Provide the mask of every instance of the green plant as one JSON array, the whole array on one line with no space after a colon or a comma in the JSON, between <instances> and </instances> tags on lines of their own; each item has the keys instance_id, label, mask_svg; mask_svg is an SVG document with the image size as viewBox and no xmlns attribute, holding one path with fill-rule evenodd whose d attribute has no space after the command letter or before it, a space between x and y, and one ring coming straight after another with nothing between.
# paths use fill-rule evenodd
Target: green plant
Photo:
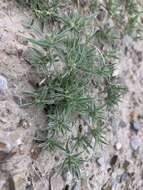
<instances>
[{"instance_id":1,"label":"green plant","mask_svg":"<svg viewBox=\"0 0 143 190\"><path fill-rule=\"evenodd\" d=\"M83 160L81 156L82 153L80 152L81 153L76 153L72 152L74 151L74 149L70 150L69 145L69 140L66 145L65 154L65 158L61 165L62 172L63 171L70 171L71 173L74 177L78 177L79 179L80 175L80 167L83 162Z\"/></svg>"},{"instance_id":2,"label":"green plant","mask_svg":"<svg viewBox=\"0 0 143 190\"><path fill-rule=\"evenodd\" d=\"M43 21L45 22L50 21L54 22L56 20L58 12L57 7L58 9L59 2L58 0L54 0L50 1L46 0L45 1L41 0L16 0L20 3L24 5L26 5L30 7L33 11L35 15L38 19L43 22Z\"/></svg>"},{"instance_id":3,"label":"green plant","mask_svg":"<svg viewBox=\"0 0 143 190\"><path fill-rule=\"evenodd\" d=\"M107 97L106 102L108 107L111 107L119 102L121 97L127 90L126 88L122 86L117 84L113 84L111 83L107 88Z\"/></svg>"},{"instance_id":4,"label":"green plant","mask_svg":"<svg viewBox=\"0 0 143 190\"><path fill-rule=\"evenodd\" d=\"M134 4L130 1L126 1L126 3L122 5L120 1L106 0L103 5L106 9L108 14L109 20L112 19L114 25L110 26L108 20L100 25L94 23L100 18L93 14L95 9L98 12L100 5L98 1L92 1L88 8L91 9L92 15L84 16L78 12L70 14L58 15L57 11L55 13L59 25L55 26L55 30L50 32L40 39L28 39L33 45L30 55L29 61L37 68L40 76L44 82L40 83L39 88L32 92L28 92L28 94L32 99L31 104L35 104L42 109L46 110L47 118L47 127L39 131L39 134L35 140L42 147L51 151L58 149L64 154L64 160L60 167L64 170L69 171L75 176L80 177L80 167L83 162L83 156L93 150L96 145L107 144L105 129L108 118L106 116L120 100L125 91L125 87L117 83L117 79L114 75L114 65L118 62L117 48L118 41L126 34L125 29L129 24L129 29L134 27L133 25L123 21L125 20L120 20L123 14L122 7L129 12L124 13L132 17L133 11L130 10ZM44 11L46 6L40 1L35 1L37 5L33 5L34 1L29 1L36 10ZM52 6L56 11L59 4L54 3ZM124 26L120 26L122 22Z\"/></svg>"}]
</instances>

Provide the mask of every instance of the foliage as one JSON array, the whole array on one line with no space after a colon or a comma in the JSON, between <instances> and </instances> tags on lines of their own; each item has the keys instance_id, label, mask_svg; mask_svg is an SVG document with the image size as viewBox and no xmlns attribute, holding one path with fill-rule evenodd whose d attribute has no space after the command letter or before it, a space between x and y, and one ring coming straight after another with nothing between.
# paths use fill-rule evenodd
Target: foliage
<instances>
[{"instance_id":1,"label":"foliage","mask_svg":"<svg viewBox=\"0 0 143 190\"><path fill-rule=\"evenodd\" d=\"M80 175L80 167L83 162L83 160L81 156L81 152L77 153L74 152L74 148L70 147L69 139L66 144L65 153L65 158L61 164L61 167L62 171L70 171L71 173L74 177L78 177L79 179Z\"/></svg>"},{"instance_id":2,"label":"foliage","mask_svg":"<svg viewBox=\"0 0 143 190\"><path fill-rule=\"evenodd\" d=\"M32 92L27 92L32 98L31 104L35 104L42 109L46 110L47 118L47 127L41 130L35 140L43 148L52 151L58 149L63 152L64 160L61 165L61 169L70 171L75 176L80 177L80 167L84 160L83 156L91 151L96 146L102 144L107 144L105 129L107 126L107 113L113 109L115 105L117 105L126 89L122 85L117 83L117 79L114 75L114 67L118 60L118 42L125 35L134 33L136 34L138 22L138 18L141 14L133 0L127 0L123 2L120 0L105 0L103 5L104 9L101 10L101 4L97 1L91 1L89 5L89 15L81 13L78 6L76 11L73 10L73 6L69 6L71 10L67 13L62 13L61 1L49 1L45 4L46 1L36 0L27 1L27 3L32 9L38 18L43 22L48 21L48 24L55 22L54 31L49 29L48 33L44 34L40 39L28 39L33 45L30 55L30 63L37 68L40 76L44 82L40 83L39 88ZM121 18L127 15L127 21Z\"/></svg>"},{"instance_id":3,"label":"foliage","mask_svg":"<svg viewBox=\"0 0 143 190\"><path fill-rule=\"evenodd\" d=\"M58 10L57 10L59 2L58 0L53 0L49 2L48 0L42 1L44 0L16 0L20 3L24 5L26 5L30 7L33 11L36 17L38 17L43 23L43 21L45 22L50 21L54 22L55 21L57 16Z\"/></svg>"}]
</instances>

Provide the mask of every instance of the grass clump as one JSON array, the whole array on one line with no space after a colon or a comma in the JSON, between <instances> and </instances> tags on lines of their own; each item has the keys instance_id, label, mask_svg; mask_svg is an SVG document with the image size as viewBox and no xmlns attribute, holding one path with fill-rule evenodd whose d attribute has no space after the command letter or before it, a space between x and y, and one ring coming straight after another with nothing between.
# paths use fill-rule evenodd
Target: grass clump
<instances>
[{"instance_id":1,"label":"grass clump","mask_svg":"<svg viewBox=\"0 0 143 190\"><path fill-rule=\"evenodd\" d=\"M46 0L42 1L44 0L17 0L18 2L19 3L25 6L29 6L32 10L36 17L42 22L54 22L56 20L58 12L58 11L57 7L58 9L59 2L58 0L54 0L50 1Z\"/></svg>"},{"instance_id":2,"label":"grass clump","mask_svg":"<svg viewBox=\"0 0 143 190\"><path fill-rule=\"evenodd\" d=\"M52 1L52 5L49 3L44 4L45 1L36 1L32 0L27 2L32 8L36 14L40 14L44 16L39 19L51 21L51 16L56 15L56 23L54 29L50 30L39 39L28 39L33 45L30 56L30 63L36 67L42 80L39 84L39 87L33 92L28 93L32 98L31 104L34 104L46 111L47 117L47 128L40 130L35 140L42 148L50 151L59 150L64 153L64 161L60 165L62 170L69 171L76 177L80 177L81 164L85 161L84 156L93 152L96 146L102 144L106 144L106 135L105 133L108 119L107 115L118 102L126 90L121 84L117 83L117 77L114 76L114 67L118 59L117 53L119 40L133 28L133 23L130 25L130 19L141 13L136 10L136 5L131 1L125 1L126 3L121 4L120 1L105 0L103 5L97 1L90 1L88 9L88 15L80 11L80 7L79 0L77 8L70 7L70 13L62 13L62 9L60 5L61 1ZM126 23L121 18L123 13L129 16ZM51 9L51 5L54 13L47 14ZM56 11L61 9L61 15ZM124 11L121 11L121 7L124 7ZM123 21L124 25L120 25Z\"/></svg>"}]
</instances>

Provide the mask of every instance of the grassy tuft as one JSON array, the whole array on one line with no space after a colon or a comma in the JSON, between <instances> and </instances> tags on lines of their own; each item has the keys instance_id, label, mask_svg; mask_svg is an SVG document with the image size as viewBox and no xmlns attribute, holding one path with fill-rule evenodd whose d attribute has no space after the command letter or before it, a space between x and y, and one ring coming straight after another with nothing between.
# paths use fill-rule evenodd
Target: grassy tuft
<instances>
[{"instance_id":1,"label":"grassy tuft","mask_svg":"<svg viewBox=\"0 0 143 190\"><path fill-rule=\"evenodd\" d=\"M98 1L90 1L88 9L88 14L84 15L79 11L79 7L69 6L69 11L63 14L63 3L61 7L61 1L47 1L30 0L25 2L31 7L37 17L43 22L55 24L54 29L45 34L39 39L34 38L28 39L33 45L30 55L30 63L37 68L42 81L39 83L39 87L33 92L27 92L32 99L31 103L46 111L47 119L47 128L40 130L38 135L35 140L42 148L51 151L60 150L63 154L65 160L61 164L61 170L70 171L73 175L79 177L81 165L84 161L84 156L93 150L96 145L107 144L106 134L107 120L107 113L111 111L118 103L125 92L126 88L117 83L117 79L114 75L115 65L118 61L118 43L125 35L134 33L134 37L138 29L138 19L141 13L137 8L138 7L134 1L130 0L123 2L115 0L105 0L102 6ZM126 15L126 20L123 19Z\"/></svg>"}]
</instances>

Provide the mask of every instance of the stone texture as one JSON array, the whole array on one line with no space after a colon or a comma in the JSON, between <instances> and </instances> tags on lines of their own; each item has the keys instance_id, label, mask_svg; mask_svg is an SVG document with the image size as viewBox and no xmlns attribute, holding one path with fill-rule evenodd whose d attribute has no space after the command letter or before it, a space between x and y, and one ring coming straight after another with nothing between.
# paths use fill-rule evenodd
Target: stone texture
<instances>
[{"instance_id":1,"label":"stone texture","mask_svg":"<svg viewBox=\"0 0 143 190\"><path fill-rule=\"evenodd\" d=\"M20 108L21 100L14 101L11 94L13 90L16 96L22 97L23 91L29 91L34 90L29 83L30 81L34 88L37 84L36 80L31 82L27 76L30 69L30 66L21 61L22 57L21 57L27 43L23 42L23 38L19 40L17 36L30 36L29 31L23 28L23 23L30 19L30 14L25 10L19 10L15 4L15 1L8 1L1 0L0 11L0 73L5 79L0 83L2 92L8 88L8 93L6 92L2 97L0 94L0 131L1 151L3 151L7 154L12 148L16 148L17 152L10 160L5 163L0 165L0 169L4 168L11 172L18 190L28 190L24 188L32 188L30 184L27 181L27 176L22 173L30 173L31 177L34 182L33 187L34 190L48 190L49 186L44 187L45 180L48 182L49 171L57 164L54 159L55 154L51 155L42 151L39 156L33 161L31 158L30 151L31 144L36 129L42 128L45 116L34 107L25 109ZM123 98L119 105L119 111L115 110L114 113L117 119L120 118L122 122L116 124L118 125L117 132L114 136L111 134L112 128L107 128L110 132L106 134L106 137L109 141L109 145L101 147L96 147L94 156L95 157L88 162L88 167L82 167L83 181L87 183L82 184L81 190L127 190L127 188L131 190L142 190L142 158L143 152L142 143L135 143L133 139L131 130L127 127L130 122L130 114L133 110L139 114L137 115L142 115L143 105L143 82L141 81L143 74L143 66L141 53L143 49L143 43L141 39L135 43L130 37L126 36L122 42L122 46L119 47L120 50L127 49L126 55L121 53L121 58L118 65L119 72L121 75L121 80L128 88L128 92ZM97 168L96 157L100 158L104 152L108 152L110 159L117 154L119 160L112 167L107 164L107 168L103 170L101 166ZM53 178L52 181L52 190L59 189L65 187L65 181L59 177L61 179ZM7 177L0 173L0 190L10 190L6 187ZM39 170L38 172L42 178L36 177L34 172L30 167L36 159ZM30 127L16 127L22 117L30 123ZM139 148L141 152L137 154L136 159L132 156L131 142L136 145L134 148L135 150ZM113 146L117 140L122 144L122 148L120 152L114 149ZM124 173L125 170L131 177L131 173L135 173L134 177L130 180L125 179L128 179ZM137 138L142 142L143 134L142 129L140 129ZM117 183L113 183L118 176L122 176L122 184L117 179ZM131 164L124 164L127 159ZM104 166L104 162L102 159L98 162L102 165L102 160ZM67 180L66 184L71 183L71 180ZM126 186L126 181L129 183ZM10 17L5 15L9 15L10 12ZM39 83L42 80L38 80ZM62 159L60 154L59 157Z\"/></svg>"}]
</instances>

